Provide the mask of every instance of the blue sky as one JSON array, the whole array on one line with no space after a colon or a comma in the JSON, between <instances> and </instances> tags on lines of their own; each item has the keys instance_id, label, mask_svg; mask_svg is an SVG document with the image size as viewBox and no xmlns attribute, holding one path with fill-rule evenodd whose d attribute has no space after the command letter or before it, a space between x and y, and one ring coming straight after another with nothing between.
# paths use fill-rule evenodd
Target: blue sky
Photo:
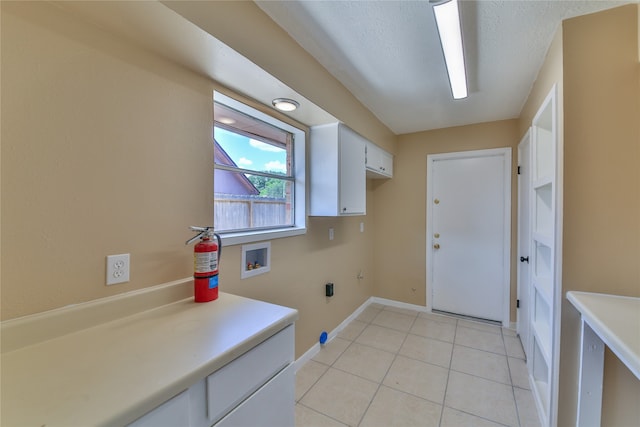
<instances>
[{"instance_id":1,"label":"blue sky","mask_svg":"<svg viewBox=\"0 0 640 427\"><path fill-rule=\"evenodd\" d=\"M216 127L215 130L215 138L218 143L239 167L247 169L266 172L266 171L286 173L286 150L224 130Z\"/></svg>"}]
</instances>

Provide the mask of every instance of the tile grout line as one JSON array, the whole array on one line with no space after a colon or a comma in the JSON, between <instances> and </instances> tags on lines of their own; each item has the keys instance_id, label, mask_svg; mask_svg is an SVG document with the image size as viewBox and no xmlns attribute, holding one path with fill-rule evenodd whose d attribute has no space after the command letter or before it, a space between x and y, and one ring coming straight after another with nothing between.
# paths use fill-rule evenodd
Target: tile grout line
<instances>
[{"instance_id":1,"label":"tile grout line","mask_svg":"<svg viewBox=\"0 0 640 427\"><path fill-rule=\"evenodd\" d=\"M455 345L466 348L483 352L495 355L503 356L508 357L508 355L487 350L481 349L467 345L461 344L457 343L459 344L455 344Z\"/></svg>"},{"instance_id":2,"label":"tile grout line","mask_svg":"<svg viewBox=\"0 0 640 427\"><path fill-rule=\"evenodd\" d=\"M503 356L506 358L508 363L508 356L479 349L458 344L454 344L450 364L449 375L452 371L457 372L462 374L489 381L499 384L508 386L510 385L512 389L512 393L514 393L513 388L513 384L507 384L474 375L456 370L452 368L453 350L454 350L456 345L463 347L485 352L491 354ZM470 416L488 421L489 422L509 427L508 425L498 421L473 413L460 409L447 406L443 401L440 425L442 424L442 419L445 407L456 411L461 412ZM445 401L446 399L446 392L448 388L449 376L447 380L447 385L445 389ZM457 325L455 335L454 333L454 342L458 326L465 328L463 325ZM514 404L517 410L517 405L514 394ZM518 416L517 423L518 421L518 426L521 426L519 416ZM509 379L511 382L511 375L509 371ZM509 369L508 364L507 369ZM518 415L517 411L516 415ZM504 346L504 339L503 344ZM506 347L505 352L506 354Z\"/></svg>"},{"instance_id":3,"label":"tile grout line","mask_svg":"<svg viewBox=\"0 0 640 427\"><path fill-rule=\"evenodd\" d=\"M341 338L342 339L351 342L345 348L336 358L331 364L327 364L313 359L309 359L317 363L318 363L328 367L323 374L318 377L318 378L305 392L295 403L300 404L305 407L315 412L338 422L345 425L343 422L334 418L329 415L309 407L301 403L300 403L304 397L320 380L322 378L331 370L329 369L334 369L338 370L342 372L347 372L333 367L336 362L347 350L355 341L360 334L366 329L366 325L361 332L352 340L348 340ZM353 320L358 320L364 323L368 326L372 324L371 321L364 321L357 318ZM350 373L350 374L366 380L368 379ZM339 337L337 335L334 339Z\"/></svg>"},{"instance_id":4,"label":"tile grout line","mask_svg":"<svg viewBox=\"0 0 640 427\"><path fill-rule=\"evenodd\" d=\"M511 383L511 390L515 408L518 425L520 427L522 427L522 423L519 409L517 401L515 394L515 391L513 383L513 378L511 374L511 369L509 361L509 357L507 353L506 343L504 339L504 334L502 334L503 341L503 345L504 345L507 362L507 366L509 374L509 378Z\"/></svg>"},{"instance_id":5,"label":"tile grout line","mask_svg":"<svg viewBox=\"0 0 640 427\"><path fill-rule=\"evenodd\" d=\"M354 338L344 351L335 359L330 368L332 368L344 372L346 372L338 368L333 368L333 366L347 350L350 347L355 343L357 338L362 334L367 327L372 325L373 320L382 312L384 308L378 311L372 318L363 329L356 338ZM378 392L380 385L378 382L378 388L377 386L376 391L373 395L362 415L354 427L357 427L361 422ZM352 373L347 372L347 373L369 381L371 380L364 378Z\"/></svg>"},{"instance_id":6,"label":"tile grout line","mask_svg":"<svg viewBox=\"0 0 640 427\"><path fill-rule=\"evenodd\" d=\"M303 407L316 413L335 421L343 425L348 425L337 419L321 412L315 409L301 403L296 403Z\"/></svg>"},{"instance_id":7,"label":"tile grout line","mask_svg":"<svg viewBox=\"0 0 640 427\"><path fill-rule=\"evenodd\" d=\"M300 396L300 398L295 401L296 404L300 403L302 400L306 395L319 381L326 373L328 371L329 367L313 382L313 384L309 387L308 387L306 391ZM315 362L318 363L325 365L320 362Z\"/></svg>"},{"instance_id":8,"label":"tile grout line","mask_svg":"<svg viewBox=\"0 0 640 427\"><path fill-rule=\"evenodd\" d=\"M375 392L369 402L366 408L362 414L356 426L360 426L366 415L372 404L379 392L381 387L382 387L384 379L388 373L396 359L397 355L397 353L396 353L391 363L387 369L384 376L383 376L381 381L377 383L377 387Z\"/></svg>"},{"instance_id":9,"label":"tile grout line","mask_svg":"<svg viewBox=\"0 0 640 427\"><path fill-rule=\"evenodd\" d=\"M489 422L489 423L498 425L506 427L513 427L515 426L510 426L501 422L490 419L483 416L472 413L465 410L458 409L451 407L447 406L446 408L447 408L463 413L472 417L480 419Z\"/></svg>"},{"instance_id":10,"label":"tile grout line","mask_svg":"<svg viewBox=\"0 0 640 427\"><path fill-rule=\"evenodd\" d=\"M372 404L379 392L383 384L384 380L388 374L396 360L400 350L404 344L408 336L408 332L406 332L403 340L398 349L394 354L394 357L382 378L380 382L378 382L378 386L370 401L359 420L356 426L360 426L370 408ZM416 312L416 316L413 321L409 329L413 326L418 316Z\"/></svg>"},{"instance_id":11,"label":"tile grout line","mask_svg":"<svg viewBox=\"0 0 640 427\"><path fill-rule=\"evenodd\" d=\"M453 354L455 347L455 340L457 333L458 323L458 319L456 319L452 346L450 359L449 362L449 366L447 372L447 376L443 398L438 426L442 426L442 423L444 412L446 402L446 398L449 382L451 371L452 366Z\"/></svg>"}]
</instances>

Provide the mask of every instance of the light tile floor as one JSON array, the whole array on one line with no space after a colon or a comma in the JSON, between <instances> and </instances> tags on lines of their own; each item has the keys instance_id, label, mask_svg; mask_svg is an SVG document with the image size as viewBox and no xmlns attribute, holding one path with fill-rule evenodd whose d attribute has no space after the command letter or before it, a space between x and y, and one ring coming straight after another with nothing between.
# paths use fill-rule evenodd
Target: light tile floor
<instances>
[{"instance_id":1,"label":"light tile floor","mask_svg":"<svg viewBox=\"0 0 640 427\"><path fill-rule=\"evenodd\" d=\"M452 426L539 426L535 405L528 383L524 354L519 340L514 331L487 324L377 304L371 304L336 337L298 371L296 377L296 427L351 426L369 427Z\"/></svg>"}]
</instances>

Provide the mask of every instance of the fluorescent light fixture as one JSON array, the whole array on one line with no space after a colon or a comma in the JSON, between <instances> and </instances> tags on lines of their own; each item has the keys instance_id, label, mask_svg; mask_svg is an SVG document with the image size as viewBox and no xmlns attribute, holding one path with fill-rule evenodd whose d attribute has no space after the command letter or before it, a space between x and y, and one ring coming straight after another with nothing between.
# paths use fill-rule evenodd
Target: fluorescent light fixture
<instances>
[{"instance_id":1,"label":"fluorescent light fixture","mask_svg":"<svg viewBox=\"0 0 640 427\"><path fill-rule=\"evenodd\" d=\"M445 2L433 5L433 9L444 55L451 88L454 99L459 99L466 98L468 94L467 89L466 74L465 67L460 19L458 7L458 0L450 0Z\"/></svg>"},{"instance_id":2,"label":"fluorescent light fixture","mask_svg":"<svg viewBox=\"0 0 640 427\"><path fill-rule=\"evenodd\" d=\"M286 98L277 98L272 101L273 106L277 109L283 111L287 111L287 112L296 110L300 105L299 103L294 100Z\"/></svg>"}]
</instances>

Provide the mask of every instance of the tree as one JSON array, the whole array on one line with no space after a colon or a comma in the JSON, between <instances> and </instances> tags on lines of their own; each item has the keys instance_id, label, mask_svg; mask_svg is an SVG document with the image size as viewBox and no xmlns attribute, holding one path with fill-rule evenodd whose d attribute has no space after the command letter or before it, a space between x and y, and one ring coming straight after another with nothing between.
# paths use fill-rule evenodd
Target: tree
<instances>
[{"instance_id":1,"label":"tree","mask_svg":"<svg viewBox=\"0 0 640 427\"><path fill-rule=\"evenodd\" d=\"M280 179L255 175L251 175L247 177L253 185L258 189L260 196L278 198L283 198L285 195L285 185L286 181ZM277 172L268 172L271 173L279 173Z\"/></svg>"}]
</instances>

